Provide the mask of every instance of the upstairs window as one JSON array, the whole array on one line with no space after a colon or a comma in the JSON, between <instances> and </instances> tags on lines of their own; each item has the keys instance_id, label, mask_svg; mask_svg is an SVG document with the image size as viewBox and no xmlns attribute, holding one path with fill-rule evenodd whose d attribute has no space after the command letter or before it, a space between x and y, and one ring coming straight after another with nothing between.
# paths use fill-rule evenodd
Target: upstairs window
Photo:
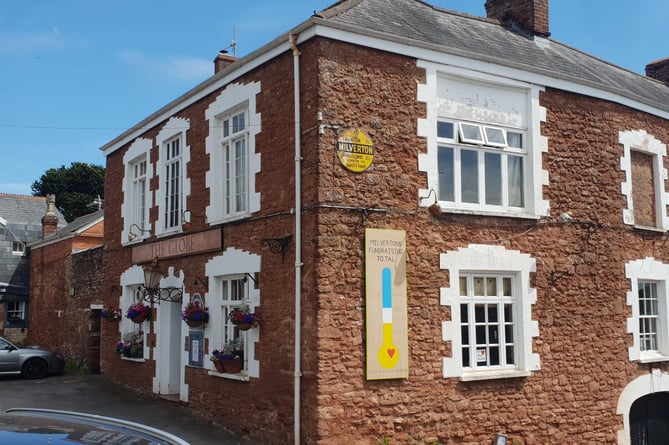
<instances>
[{"instance_id":1,"label":"upstairs window","mask_svg":"<svg viewBox=\"0 0 669 445\"><path fill-rule=\"evenodd\" d=\"M147 201L147 162L145 157L133 163L131 167L133 177L132 178L132 197L133 204L132 221L142 229L146 229Z\"/></svg>"},{"instance_id":2,"label":"upstairs window","mask_svg":"<svg viewBox=\"0 0 669 445\"><path fill-rule=\"evenodd\" d=\"M223 192L225 215L230 216L237 214L242 214L247 211L248 187L248 160L247 147L248 133L246 111L241 111L225 117L221 119L222 135L221 142L224 160L222 178L224 183Z\"/></svg>"},{"instance_id":3,"label":"upstairs window","mask_svg":"<svg viewBox=\"0 0 669 445\"><path fill-rule=\"evenodd\" d=\"M159 160L156 169L158 176L158 188L156 200L159 210L156 225L157 236L173 234L182 231L183 214L187 209L187 198L190 193L190 181L187 175L186 167L190 160L190 148L187 141L188 130L190 129L190 121L181 118L173 117L165 125L156 137L156 144L159 149Z\"/></svg>"},{"instance_id":4,"label":"upstairs window","mask_svg":"<svg viewBox=\"0 0 669 445\"><path fill-rule=\"evenodd\" d=\"M461 70L424 61L417 64L426 70L426 84L418 86L418 101L426 104L426 117L418 119L418 135L426 139L426 151L418 155L419 170L427 174L427 188L418 190L420 206L428 207L437 203L442 212L535 218L549 215L549 202L543 198L543 188L549 184L549 174L543 169L542 154L547 152L547 138L541 135L541 122L545 120L545 109L539 106L541 88L528 83L484 73L467 73L473 77L464 77Z\"/></svg>"},{"instance_id":5,"label":"upstairs window","mask_svg":"<svg viewBox=\"0 0 669 445\"><path fill-rule=\"evenodd\" d=\"M209 190L209 205L206 209L207 221L212 224L241 219L260 209L260 194L256 192L255 178L260 169L260 154L256 152L255 145L256 136L261 130L261 115L257 113L255 97L260 91L260 82L249 84L229 84L207 109L205 115L209 125L209 133L205 145L210 162L210 169L206 174L206 186Z\"/></svg>"},{"instance_id":6,"label":"upstairs window","mask_svg":"<svg viewBox=\"0 0 669 445\"><path fill-rule=\"evenodd\" d=\"M669 231L669 218L667 211L669 204L668 198L665 188L665 181L667 177L667 171L664 165L667 146L642 129L637 131L627 131L619 133L619 142L623 147L623 155L621 159L621 167L625 174L625 181L621 185L622 194L627 198L627 208L623 210L623 223L641 228L662 231Z\"/></svg>"},{"instance_id":7,"label":"upstairs window","mask_svg":"<svg viewBox=\"0 0 669 445\"><path fill-rule=\"evenodd\" d=\"M181 217L182 187L181 185L182 177L181 140L179 136L166 142L163 147L164 163L164 181L163 185L165 193L163 212L164 229L178 228L181 223Z\"/></svg>"},{"instance_id":8,"label":"upstairs window","mask_svg":"<svg viewBox=\"0 0 669 445\"><path fill-rule=\"evenodd\" d=\"M525 207L525 166L527 153L523 146L524 134L518 130L457 121L440 120L437 124L438 154L438 192L439 201L443 201L454 207L497 210L511 210L522 211Z\"/></svg>"},{"instance_id":9,"label":"upstairs window","mask_svg":"<svg viewBox=\"0 0 669 445\"><path fill-rule=\"evenodd\" d=\"M149 179L152 174L152 166L148 160L153 141L145 138L138 138L133 142L124 156L125 174L123 185L123 202L121 212L123 216L124 228L122 235L122 242L140 241L151 234L149 216L152 199L149 188Z\"/></svg>"},{"instance_id":10,"label":"upstairs window","mask_svg":"<svg viewBox=\"0 0 669 445\"><path fill-rule=\"evenodd\" d=\"M19 256L23 256L25 253L25 244L17 240L13 241L12 253L15 255Z\"/></svg>"}]
</instances>

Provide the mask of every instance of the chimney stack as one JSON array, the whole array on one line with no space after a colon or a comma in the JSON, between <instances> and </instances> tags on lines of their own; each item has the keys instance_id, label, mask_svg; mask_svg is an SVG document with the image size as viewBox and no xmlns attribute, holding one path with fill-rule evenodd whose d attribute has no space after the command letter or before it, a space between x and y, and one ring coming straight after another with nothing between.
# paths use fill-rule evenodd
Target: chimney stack
<instances>
[{"instance_id":1,"label":"chimney stack","mask_svg":"<svg viewBox=\"0 0 669 445\"><path fill-rule=\"evenodd\" d=\"M45 214L42 218L42 238L44 239L49 235L56 232L58 228L58 218L55 212L55 195L51 194L46 196L47 209Z\"/></svg>"},{"instance_id":2,"label":"chimney stack","mask_svg":"<svg viewBox=\"0 0 669 445\"><path fill-rule=\"evenodd\" d=\"M486 0L485 7L488 18L497 20L506 26L517 26L523 31L539 36L546 37L550 36L549 27L549 14L548 0Z\"/></svg>"},{"instance_id":3,"label":"chimney stack","mask_svg":"<svg viewBox=\"0 0 669 445\"><path fill-rule=\"evenodd\" d=\"M663 82L669 86L669 57L663 59L652 62L646 65L645 71L647 76Z\"/></svg>"},{"instance_id":4,"label":"chimney stack","mask_svg":"<svg viewBox=\"0 0 669 445\"><path fill-rule=\"evenodd\" d=\"M215 73L221 71L236 61L237 61L237 58L228 54L226 50L221 50L217 56L214 60L215 69Z\"/></svg>"}]
</instances>

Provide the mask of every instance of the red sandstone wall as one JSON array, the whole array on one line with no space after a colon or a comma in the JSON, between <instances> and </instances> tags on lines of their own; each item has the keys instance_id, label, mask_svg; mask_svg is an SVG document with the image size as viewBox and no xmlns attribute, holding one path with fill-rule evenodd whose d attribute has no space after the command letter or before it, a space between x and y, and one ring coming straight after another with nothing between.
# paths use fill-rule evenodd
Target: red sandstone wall
<instances>
[{"instance_id":1,"label":"red sandstone wall","mask_svg":"<svg viewBox=\"0 0 669 445\"><path fill-rule=\"evenodd\" d=\"M624 298L629 286L624 276L624 263L649 256L668 262L663 235L635 231L622 224L622 210L627 205L620 191L622 147L618 143L618 131L644 129L662 141L669 141L666 122L619 106L549 89L540 98L548 113L541 132L549 138L549 151L542 159L550 181L543 191L554 216L566 211L590 225L544 224L517 219L447 215L435 217L417 205L417 189L427 187L424 175L418 171L417 155L425 150L425 141L417 137L416 120L425 114L424 106L416 102L416 84L425 81L414 60L323 40L302 45L302 138L304 207L303 234L303 319L302 438L304 444L373 443L386 436L394 443L490 443L497 431L507 431L525 444L542 445L575 440L580 443L613 443L623 420L615 414L618 395L628 382L649 370L627 359L631 338L626 333L626 319L630 314ZM542 369L528 378L465 383L442 377L442 357L450 355L450 345L441 341L441 323L451 316L439 303L439 288L449 286L450 276L439 268L439 254L471 244L492 242L536 257L538 269L531 279L538 298L533 314L541 330L533 348L541 357ZM294 233L293 217L285 215L224 225L224 249L231 246L263 255L260 278L263 324L256 354L261 366L260 378L242 382L211 378L201 369L186 368L190 407L227 427L280 445L292 441L294 245L289 248L284 259L262 247L260 239ZM366 381L364 377L364 272L362 250L365 227L404 229L408 235L408 271L410 376L407 380ZM245 78L263 82L257 101L264 125L256 144L262 155L262 172L255 178L263 201L259 216L289 210L293 205L292 57L285 54ZM378 152L371 169L359 175L341 168L332 147L338 134L328 131L318 139L316 112L322 111L325 122L368 130ZM103 294L108 304L118 302L120 273L131 265L129 249L120 247L122 193L106 193L105 278ZM209 199L203 178L209 162L203 148L207 130L204 111L216 93L180 114L191 121L189 175L193 192L187 207L201 216ZM124 383L150 390L155 369L152 360L141 364L122 361L112 352L119 332L103 325L102 367L105 374ZM173 260L173 266L191 277L204 277L204 264L211 254ZM123 149L107 159L107 190L120 191ZM250 402L233 405L229 394L242 390ZM193 230L206 227L202 218L193 217ZM186 292L203 292L188 279ZM369 208L385 208L388 212L364 212ZM156 128L143 137L155 137Z\"/></svg>"},{"instance_id":2,"label":"red sandstone wall","mask_svg":"<svg viewBox=\"0 0 669 445\"><path fill-rule=\"evenodd\" d=\"M90 308L91 304L102 302L101 294L102 282L102 248L92 249L71 255L71 238L61 242L47 245L31 251L31 294L29 314L30 320L28 343L37 344L62 352L64 356L83 368L93 371L98 370L97 355L91 355L91 350L95 351L99 339L95 333L99 328L99 313L94 313Z\"/></svg>"}]
</instances>

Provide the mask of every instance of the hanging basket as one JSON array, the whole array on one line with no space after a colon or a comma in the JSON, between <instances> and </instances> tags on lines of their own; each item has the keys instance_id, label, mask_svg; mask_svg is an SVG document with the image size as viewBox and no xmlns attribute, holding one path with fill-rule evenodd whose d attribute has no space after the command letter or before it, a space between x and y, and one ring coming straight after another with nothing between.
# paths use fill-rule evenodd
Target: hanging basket
<instances>
[{"instance_id":1,"label":"hanging basket","mask_svg":"<svg viewBox=\"0 0 669 445\"><path fill-rule=\"evenodd\" d=\"M196 328L203 326L205 322L200 320L186 320L186 323L189 327Z\"/></svg>"},{"instance_id":2,"label":"hanging basket","mask_svg":"<svg viewBox=\"0 0 669 445\"><path fill-rule=\"evenodd\" d=\"M244 331L250 330L253 326L251 323L238 323L237 326L239 330Z\"/></svg>"},{"instance_id":3,"label":"hanging basket","mask_svg":"<svg viewBox=\"0 0 669 445\"><path fill-rule=\"evenodd\" d=\"M139 324L144 322L145 320L146 322L146 317L142 315L138 315L136 316L131 318L131 320L135 323Z\"/></svg>"}]
</instances>

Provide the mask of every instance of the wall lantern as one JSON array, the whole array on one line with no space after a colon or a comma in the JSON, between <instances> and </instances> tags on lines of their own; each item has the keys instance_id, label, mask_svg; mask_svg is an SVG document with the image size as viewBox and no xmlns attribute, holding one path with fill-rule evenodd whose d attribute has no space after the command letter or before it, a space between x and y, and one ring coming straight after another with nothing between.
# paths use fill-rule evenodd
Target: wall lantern
<instances>
[{"instance_id":1,"label":"wall lantern","mask_svg":"<svg viewBox=\"0 0 669 445\"><path fill-rule=\"evenodd\" d=\"M135 224L131 224L129 228L129 232L127 237L128 241L128 242L132 242L134 240L142 233L150 233L150 230L142 229L139 225ZM136 230L141 233L138 234L133 231L133 229L137 229Z\"/></svg>"},{"instance_id":2,"label":"wall lantern","mask_svg":"<svg viewBox=\"0 0 669 445\"><path fill-rule=\"evenodd\" d=\"M158 267L158 258L155 258L149 267L144 267L144 300L148 302L160 304L161 301L181 303L182 301L183 288L170 287L164 288L160 288L160 281L162 280L163 276Z\"/></svg>"}]
</instances>

